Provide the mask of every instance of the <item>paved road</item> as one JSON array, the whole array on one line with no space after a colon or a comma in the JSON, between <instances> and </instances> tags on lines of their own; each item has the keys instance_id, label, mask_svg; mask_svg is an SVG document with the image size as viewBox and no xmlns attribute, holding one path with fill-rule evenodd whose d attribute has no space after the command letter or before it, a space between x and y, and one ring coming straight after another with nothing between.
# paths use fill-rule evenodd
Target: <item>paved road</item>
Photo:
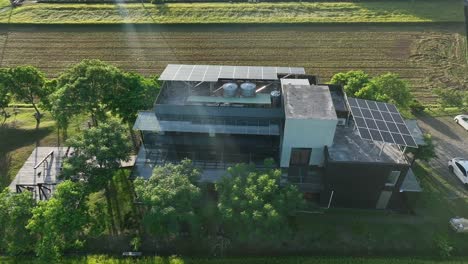
<instances>
[{"instance_id":1,"label":"paved road","mask_svg":"<svg viewBox=\"0 0 468 264\"><path fill-rule=\"evenodd\" d=\"M419 117L418 123L425 133L431 133L435 144L437 157L430 162L430 166L438 172L441 176L440 182L451 185L453 191L449 192L448 197L453 199L460 198L464 198L468 197L468 190L466 190L458 178L449 172L447 165L448 160L454 157L463 157L468 158L468 132L454 122L452 117L440 117L436 118L428 116Z\"/></svg>"}]
</instances>

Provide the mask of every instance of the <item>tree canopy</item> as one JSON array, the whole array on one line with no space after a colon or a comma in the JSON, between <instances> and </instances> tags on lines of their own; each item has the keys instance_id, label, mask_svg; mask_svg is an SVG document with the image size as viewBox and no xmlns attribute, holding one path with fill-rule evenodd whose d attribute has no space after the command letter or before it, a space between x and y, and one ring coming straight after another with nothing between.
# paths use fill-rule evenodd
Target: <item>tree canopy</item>
<instances>
[{"instance_id":1,"label":"tree canopy","mask_svg":"<svg viewBox=\"0 0 468 264\"><path fill-rule=\"evenodd\" d=\"M137 178L134 183L136 194L138 198L146 208L143 222L148 231L153 234L158 235L164 238L168 238L184 231L188 232L197 230L199 223L199 217L197 216L196 209L199 205L201 196L200 189L194 184L200 173L194 168L189 160L184 160L179 165L169 164L162 166L158 166L154 168L152 176L147 180L141 178Z\"/></svg>"},{"instance_id":2,"label":"tree canopy","mask_svg":"<svg viewBox=\"0 0 468 264\"><path fill-rule=\"evenodd\" d=\"M30 192L14 193L7 188L0 192L0 251L6 252L7 254L16 255L27 253L33 249L34 239L26 228L28 221L32 215L32 209L35 205L35 201L32 199L32 195Z\"/></svg>"},{"instance_id":3,"label":"tree canopy","mask_svg":"<svg viewBox=\"0 0 468 264\"><path fill-rule=\"evenodd\" d=\"M304 205L304 201L302 195L295 186L291 185L280 187L279 180L280 182L281 171L276 169L257 170L252 165L240 164L228 169L227 174L223 179L216 184L216 189L219 194L219 200L218 207L222 216L223 221L229 231L242 239L265 238L285 234L289 231L287 217L295 215L296 211Z\"/></svg>"},{"instance_id":4,"label":"tree canopy","mask_svg":"<svg viewBox=\"0 0 468 264\"><path fill-rule=\"evenodd\" d=\"M9 116L9 114L6 109L8 106L10 102L10 96L9 91L7 85L4 80L8 79L7 74L8 76L8 74L6 69L0 69L0 117L3 117L2 125L4 124Z\"/></svg>"},{"instance_id":5,"label":"tree canopy","mask_svg":"<svg viewBox=\"0 0 468 264\"><path fill-rule=\"evenodd\" d=\"M16 99L22 101L26 103L32 104L36 112L35 116L37 123L38 127L40 122L41 117L41 113L37 105L40 99L45 99L48 95L48 90L44 89L45 79L44 74L36 68L32 66L20 66L16 67L7 69L6 74L2 74L2 82Z\"/></svg>"},{"instance_id":6,"label":"tree canopy","mask_svg":"<svg viewBox=\"0 0 468 264\"><path fill-rule=\"evenodd\" d=\"M112 176L116 169L118 169L121 161L128 161L131 149L131 145L127 136L125 128L119 123L113 120L109 120L108 122L99 124L98 126L86 130L81 134L69 139L67 143L74 151L74 155L64 161L62 176L66 179L73 179L79 176L82 179L89 182L88 186L95 191L102 189Z\"/></svg>"},{"instance_id":7,"label":"tree canopy","mask_svg":"<svg viewBox=\"0 0 468 264\"><path fill-rule=\"evenodd\" d=\"M346 93L350 96L356 96L355 94L369 83L370 79L369 75L364 72L365 71L351 71L344 73L338 73L333 76L330 82L332 84L337 84L342 85Z\"/></svg>"},{"instance_id":8,"label":"tree canopy","mask_svg":"<svg viewBox=\"0 0 468 264\"><path fill-rule=\"evenodd\" d=\"M107 113L110 112L121 117L123 121L129 123L134 121L137 114L138 110L146 109L150 107L158 92L158 83L152 79L147 79L138 74L125 72L114 66L98 60L83 60L66 71L61 75L50 85L55 85L54 92L50 97L51 104L49 105L49 109L62 127L66 128L71 117L80 113L85 113L90 114L94 125L107 120Z\"/></svg>"},{"instance_id":9,"label":"tree canopy","mask_svg":"<svg viewBox=\"0 0 468 264\"><path fill-rule=\"evenodd\" d=\"M37 206L32 211L32 216L28 223L27 228L37 237L36 254L43 259L56 259L60 257L66 249L72 249L82 247L84 237L83 232L89 222L88 208L86 203L87 197L82 183L77 183L70 181L64 181L58 185L54 194L48 201L40 201Z\"/></svg>"},{"instance_id":10,"label":"tree canopy","mask_svg":"<svg viewBox=\"0 0 468 264\"><path fill-rule=\"evenodd\" d=\"M408 148L406 152L413 153L417 159L428 162L429 161L434 158L437 157L435 150L435 146L431 134L427 133L423 135L425 145L420 145L419 144L418 149L412 148Z\"/></svg>"},{"instance_id":11,"label":"tree canopy","mask_svg":"<svg viewBox=\"0 0 468 264\"><path fill-rule=\"evenodd\" d=\"M371 78L365 73L362 71L350 71L346 73L338 73L333 76L331 80L331 84L339 84L343 86L348 96L371 100L395 103L399 108L406 109L409 107L413 100L409 85L406 81L400 78L398 74L388 73Z\"/></svg>"},{"instance_id":12,"label":"tree canopy","mask_svg":"<svg viewBox=\"0 0 468 264\"><path fill-rule=\"evenodd\" d=\"M106 103L104 99L113 93L114 87L116 87L119 79L122 74L121 70L111 65L105 63L99 60L83 60L66 71L57 78L56 85L56 92L52 97L56 102L51 106L54 116L66 117L71 118L71 116L83 112L90 114L95 125L100 121L106 120Z\"/></svg>"},{"instance_id":13,"label":"tree canopy","mask_svg":"<svg viewBox=\"0 0 468 264\"><path fill-rule=\"evenodd\" d=\"M145 110L151 108L159 91L159 83L154 79L147 79L138 74L124 72L120 77L118 85L114 87L113 92L108 94L108 96L105 100L109 110L116 115L122 118L122 122L134 124L138 112L140 110Z\"/></svg>"}]
</instances>

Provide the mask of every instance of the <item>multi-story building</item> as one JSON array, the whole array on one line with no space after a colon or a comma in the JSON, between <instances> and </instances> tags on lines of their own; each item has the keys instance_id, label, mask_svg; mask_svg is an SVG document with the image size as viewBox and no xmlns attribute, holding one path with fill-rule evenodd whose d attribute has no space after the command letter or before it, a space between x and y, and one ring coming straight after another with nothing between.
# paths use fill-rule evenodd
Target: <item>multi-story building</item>
<instances>
[{"instance_id":1,"label":"multi-story building","mask_svg":"<svg viewBox=\"0 0 468 264\"><path fill-rule=\"evenodd\" d=\"M185 158L191 159L195 165L202 170L202 181L214 182L224 175L227 168L237 163L251 163L261 168L266 158L272 158L283 173L282 182L290 182L325 206L376 208L382 209L396 206L411 193L422 191L410 168L410 163L403 150L407 147L417 147L415 140L395 107L391 104L348 98L340 86L320 85L316 76L306 75L304 68L280 67L218 66L198 65L177 65L169 64L159 78L164 84L152 110L140 112L134 127L141 132L142 144L134 169L134 176L149 177L154 166L169 162L176 163Z\"/></svg>"}]
</instances>

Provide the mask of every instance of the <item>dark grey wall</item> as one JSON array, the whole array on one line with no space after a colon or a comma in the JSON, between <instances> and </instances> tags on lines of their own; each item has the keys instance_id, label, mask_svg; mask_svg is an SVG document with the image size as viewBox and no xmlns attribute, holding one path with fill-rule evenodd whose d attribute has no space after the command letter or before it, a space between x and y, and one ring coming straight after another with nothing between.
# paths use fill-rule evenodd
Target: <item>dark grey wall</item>
<instances>
[{"instance_id":1,"label":"dark grey wall","mask_svg":"<svg viewBox=\"0 0 468 264\"><path fill-rule=\"evenodd\" d=\"M321 201L322 205L327 205L333 189L334 193L331 205L333 207L371 208L375 208L380 195L383 190L393 191L392 197L389 204L390 207L396 203L392 202L396 196L400 195L399 190L410 165L399 164L377 163L336 162L325 161L325 177L324 190L321 195ZM395 187L386 187L385 185L387 178L391 171L397 170L401 171L400 177Z\"/></svg>"}]
</instances>

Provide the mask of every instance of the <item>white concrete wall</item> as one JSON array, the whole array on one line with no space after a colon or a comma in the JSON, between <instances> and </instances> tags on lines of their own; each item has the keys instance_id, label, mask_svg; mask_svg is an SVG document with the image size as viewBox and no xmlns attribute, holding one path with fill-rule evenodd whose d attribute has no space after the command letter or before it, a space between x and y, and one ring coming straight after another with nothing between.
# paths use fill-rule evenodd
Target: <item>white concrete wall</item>
<instances>
[{"instance_id":1,"label":"white concrete wall","mask_svg":"<svg viewBox=\"0 0 468 264\"><path fill-rule=\"evenodd\" d=\"M329 146L332 145L337 123L337 120L305 119L290 119L286 118L281 149L281 156L280 167L289 167L291 151L292 148L312 148L312 151L310 161L310 165L316 165L320 166L323 165L324 157L323 151L325 146Z\"/></svg>"}]
</instances>

